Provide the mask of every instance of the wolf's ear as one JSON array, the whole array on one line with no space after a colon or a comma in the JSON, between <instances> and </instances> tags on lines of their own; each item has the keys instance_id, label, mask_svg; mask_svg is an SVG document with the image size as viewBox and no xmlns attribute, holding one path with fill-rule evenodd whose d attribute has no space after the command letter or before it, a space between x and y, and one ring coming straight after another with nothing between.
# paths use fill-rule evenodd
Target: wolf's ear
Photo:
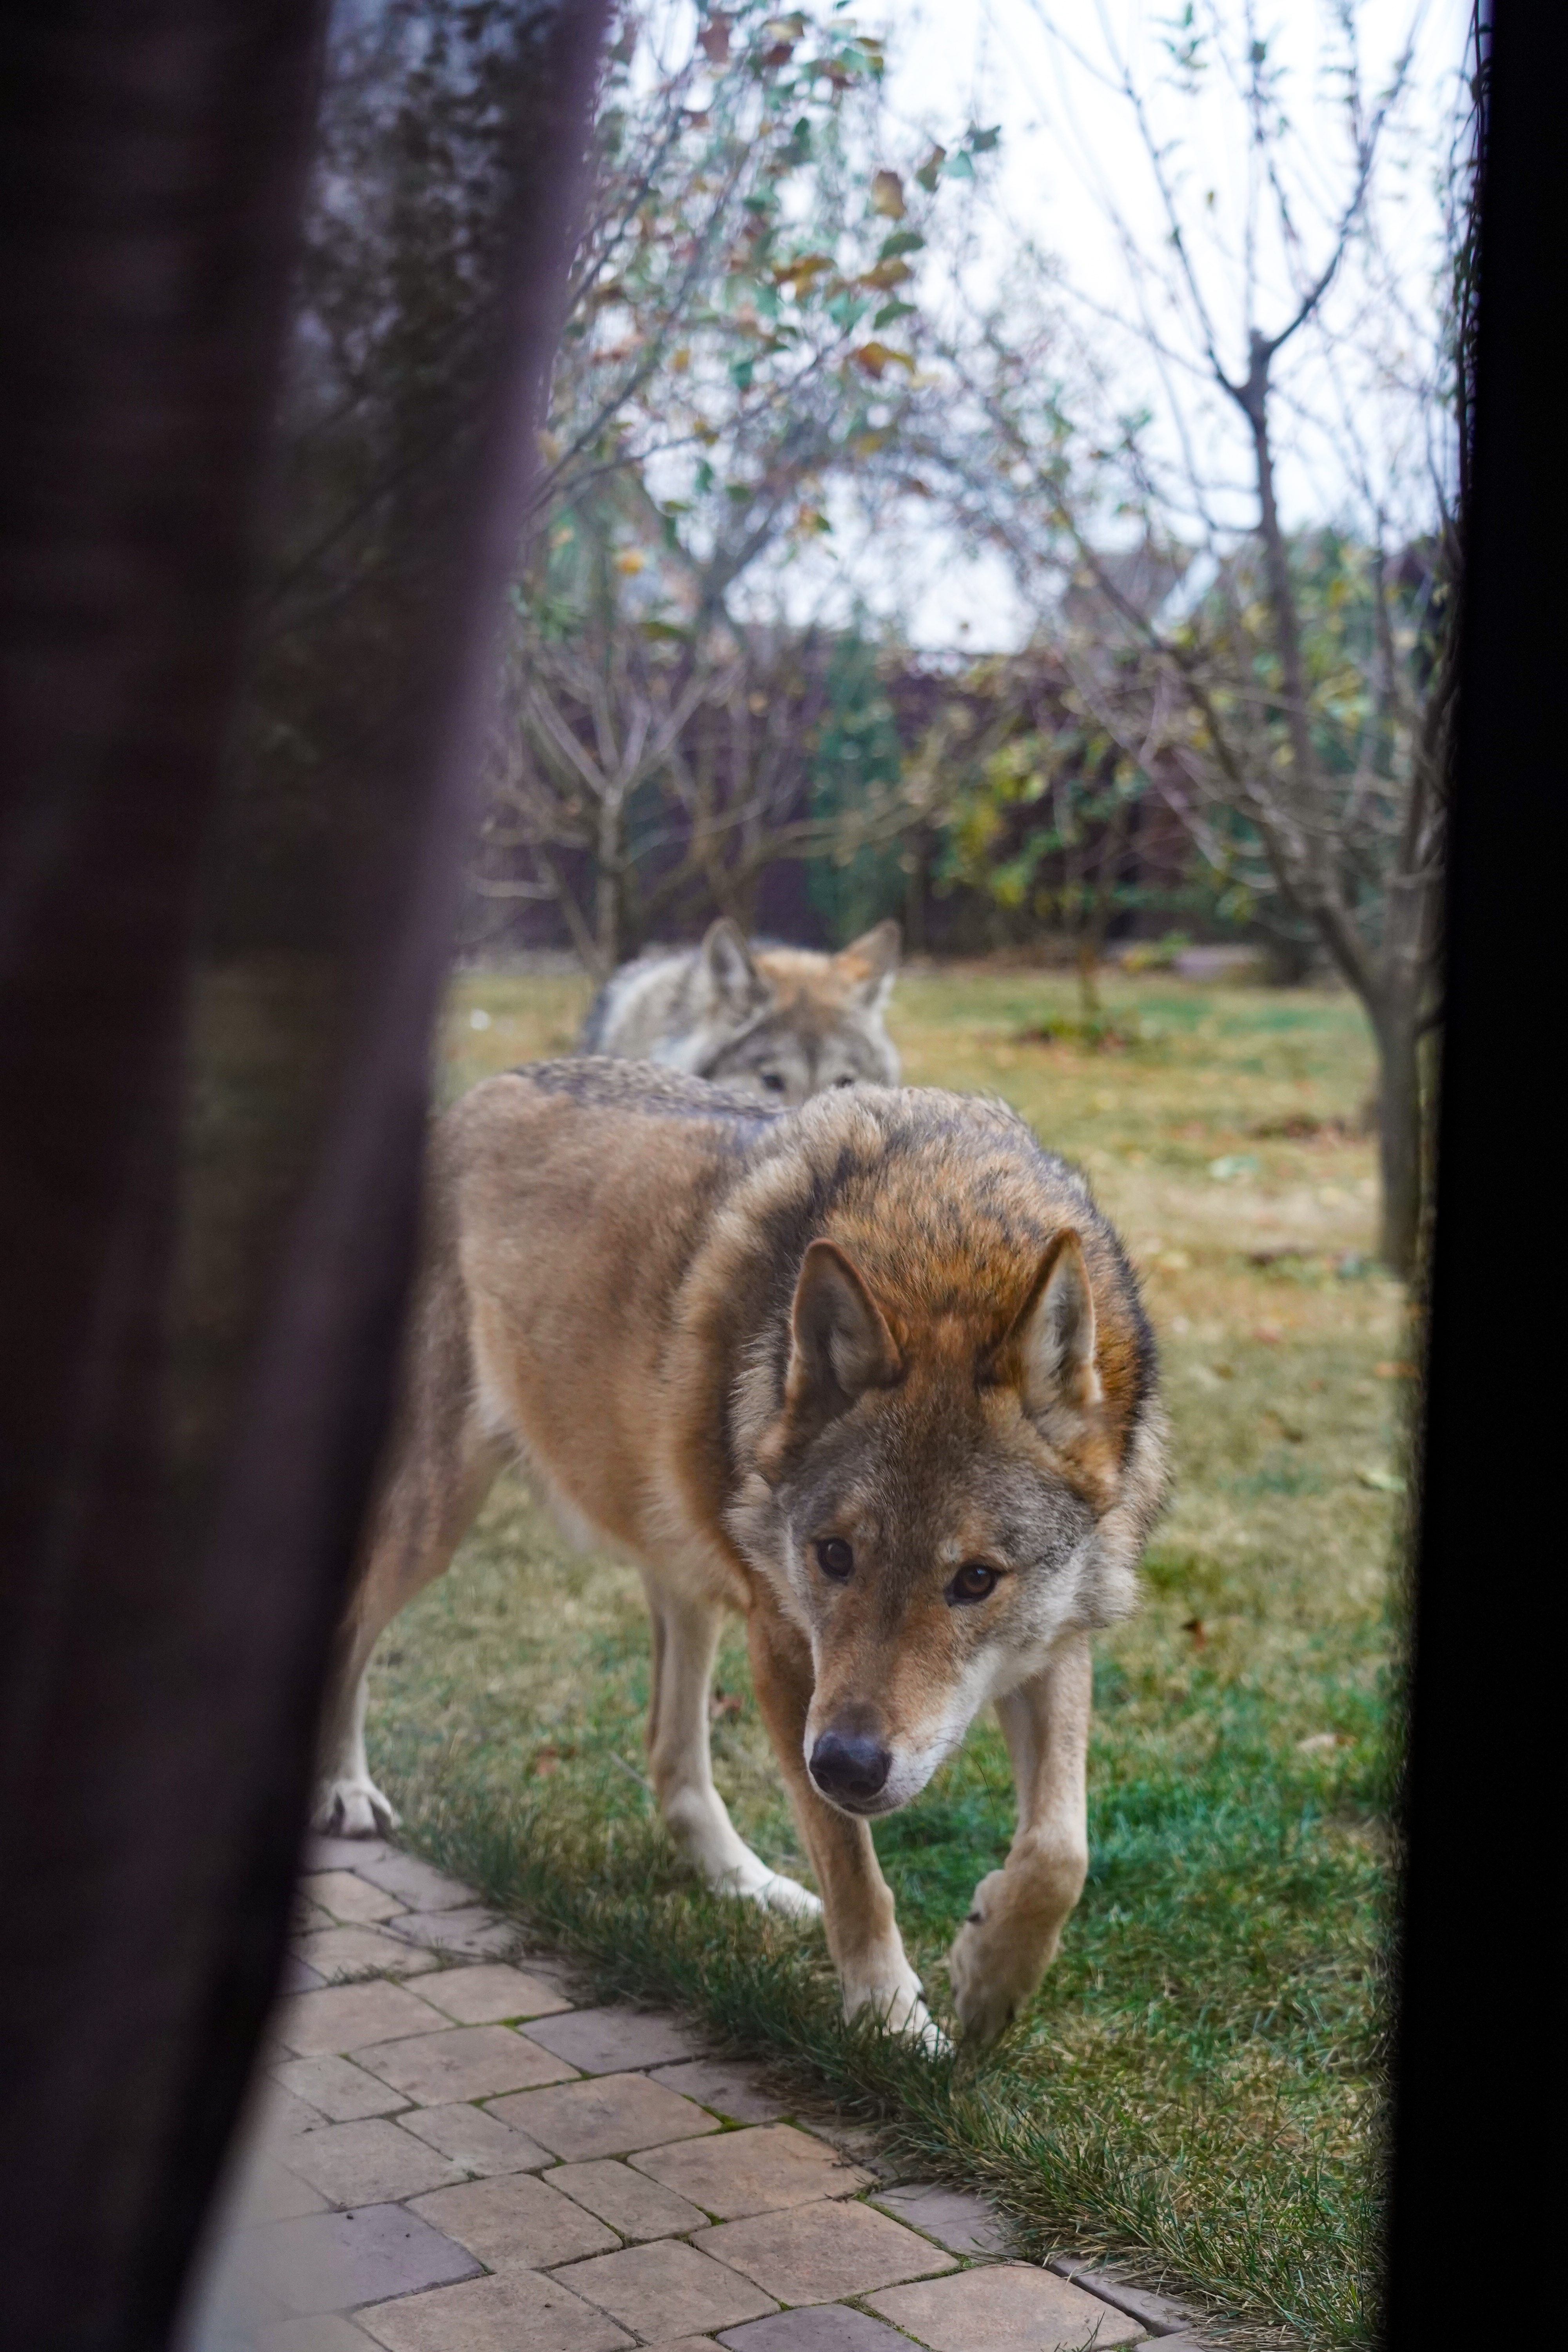
<instances>
[{"instance_id":1,"label":"wolf's ear","mask_svg":"<svg viewBox=\"0 0 1568 2352\"><path fill-rule=\"evenodd\" d=\"M834 1244L818 1239L807 1248L798 1277L791 1312L792 1349L786 1381L786 1403L793 1412L810 1404L830 1414L840 1412L868 1388L890 1385L900 1370L899 1352L885 1319L853 1264Z\"/></svg>"},{"instance_id":2,"label":"wolf's ear","mask_svg":"<svg viewBox=\"0 0 1568 2352\"><path fill-rule=\"evenodd\" d=\"M835 960L850 980L858 999L868 1006L883 1007L890 994L901 951L901 931L899 923L888 919L847 945Z\"/></svg>"},{"instance_id":3,"label":"wolf's ear","mask_svg":"<svg viewBox=\"0 0 1568 2352\"><path fill-rule=\"evenodd\" d=\"M733 919L724 917L712 923L700 948L700 967L715 1005L736 1015L747 1013L766 1000L768 986L752 960L748 944Z\"/></svg>"},{"instance_id":4,"label":"wolf's ear","mask_svg":"<svg viewBox=\"0 0 1568 2352\"><path fill-rule=\"evenodd\" d=\"M1036 1422L1047 1423L1066 1412L1071 1417L1088 1411L1100 1401L1101 1390L1096 1365L1096 1314L1082 1245L1077 1231L1068 1227L1047 1246L1030 1295L1005 1342L1004 1359L1016 1381L1026 1412Z\"/></svg>"}]
</instances>

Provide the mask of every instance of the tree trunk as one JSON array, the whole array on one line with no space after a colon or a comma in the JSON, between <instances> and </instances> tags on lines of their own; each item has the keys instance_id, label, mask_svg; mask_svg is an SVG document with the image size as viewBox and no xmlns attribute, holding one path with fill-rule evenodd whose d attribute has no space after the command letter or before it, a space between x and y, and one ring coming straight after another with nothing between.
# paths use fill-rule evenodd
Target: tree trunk
<instances>
[{"instance_id":1,"label":"tree trunk","mask_svg":"<svg viewBox=\"0 0 1568 2352\"><path fill-rule=\"evenodd\" d=\"M1379 1255L1390 1270L1407 1281L1415 1274L1420 1241L1422 1198L1422 1129L1419 1042L1415 1003L1403 999L1379 1007L1373 1020L1379 1055L1378 1134L1382 1186L1382 1215Z\"/></svg>"},{"instance_id":2,"label":"tree trunk","mask_svg":"<svg viewBox=\"0 0 1568 2352\"><path fill-rule=\"evenodd\" d=\"M614 972L620 959L623 926L623 898L621 809L618 797L606 793L600 804L596 851L595 944L599 979L605 980Z\"/></svg>"}]
</instances>

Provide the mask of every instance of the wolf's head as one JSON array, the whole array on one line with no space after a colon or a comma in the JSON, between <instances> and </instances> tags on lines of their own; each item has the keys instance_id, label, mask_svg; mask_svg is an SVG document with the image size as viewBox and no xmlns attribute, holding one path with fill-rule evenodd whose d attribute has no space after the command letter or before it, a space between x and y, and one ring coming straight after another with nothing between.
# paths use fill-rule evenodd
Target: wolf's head
<instances>
[{"instance_id":1,"label":"wolf's head","mask_svg":"<svg viewBox=\"0 0 1568 2352\"><path fill-rule=\"evenodd\" d=\"M732 921L715 922L702 943L699 971L701 1033L699 1074L720 1084L745 1088L781 1103L796 1104L815 1094L856 1083L897 1084L900 1063L882 1020L900 960L900 929L891 921L881 923L836 955L790 949L752 949Z\"/></svg>"},{"instance_id":2,"label":"wolf's head","mask_svg":"<svg viewBox=\"0 0 1568 2352\"><path fill-rule=\"evenodd\" d=\"M1146 1332L1125 1262L1089 1200L1058 1202L1056 1231L999 1239L984 1201L958 1197L947 1218L905 1217L891 1201L869 1273L839 1239L816 1238L805 1250L793 1294L781 1411L776 1368L753 1367L749 1422L752 1465L729 1524L813 1649L816 1690L805 1735L805 1761L817 1789L842 1811L872 1816L907 1803L958 1744L979 1707L1038 1673L1062 1633L1110 1621L1131 1605L1136 1561L1161 1499L1164 1477Z\"/></svg>"}]
</instances>

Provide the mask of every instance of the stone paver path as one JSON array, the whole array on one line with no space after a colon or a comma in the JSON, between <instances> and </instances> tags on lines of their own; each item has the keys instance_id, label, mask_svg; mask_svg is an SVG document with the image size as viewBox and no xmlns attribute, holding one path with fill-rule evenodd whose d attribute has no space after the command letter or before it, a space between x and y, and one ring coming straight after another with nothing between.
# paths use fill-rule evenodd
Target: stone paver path
<instances>
[{"instance_id":1,"label":"stone paver path","mask_svg":"<svg viewBox=\"0 0 1568 2352\"><path fill-rule=\"evenodd\" d=\"M788 2115L750 2066L707 2053L694 2030L676 2017L579 2003L557 1964L519 1952L520 1936L457 1882L384 1843L315 1839L306 1859L289 1982L178 2352L615 2352L636 2345L672 2352L1063 2352L1164 2338L1160 2352L1199 2352L1187 2312L1066 2261L1044 2269L1010 2259L1005 2226L982 2199L922 2182L890 2183Z\"/></svg>"}]
</instances>

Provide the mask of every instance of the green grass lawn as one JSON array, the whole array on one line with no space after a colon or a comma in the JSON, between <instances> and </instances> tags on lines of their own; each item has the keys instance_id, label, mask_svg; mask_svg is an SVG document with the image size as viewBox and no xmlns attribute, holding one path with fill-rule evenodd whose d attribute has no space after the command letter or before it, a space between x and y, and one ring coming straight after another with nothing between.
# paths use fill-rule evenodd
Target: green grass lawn
<instances>
[{"instance_id":1,"label":"green grass lawn","mask_svg":"<svg viewBox=\"0 0 1568 2352\"><path fill-rule=\"evenodd\" d=\"M909 1080L999 1092L1090 1176L1142 1272L1175 1432L1176 1496L1149 1555L1142 1611L1100 1642L1090 1782L1090 1877L1056 1965L1026 2021L989 2057L926 2064L871 2032L840 2026L821 1938L700 1895L663 1843L640 1772L647 1652L639 1584L626 1565L574 1555L515 1481L502 1481L451 1574L387 1634L374 1676L372 1764L405 1809L415 1837L582 1954L606 1990L686 2001L714 2027L881 2127L934 2176L989 2186L1031 2252L1102 2246L1153 2279L1195 2286L1247 2328L1326 2345L1367 2342L1374 2326L1391 1709L1398 1626L1390 1601L1410 1339L1400 1290L1369 1264L1375 1205L1372 1147L1354 1131L1373 1071L1364 1024L1345 995L1187 986L1156 976L1110 983L1107 1010L1133 1042L1099 1054L1026 1034L1074 1009L1068 981L978 967L905 976L893 1012ZM910 1952L940 2013L943 1952L977 1879L1002 1860L1013 1819L1005 1751L988 1719L913 1807L876 1831ZM566 980L467 974L453 990L443 1089L569 1044L587 991ZM739 1626L721 1656L715 1771L742 1832L771 1862L805 1871L752 1696Z\"/></svg>"}]
</instances>

